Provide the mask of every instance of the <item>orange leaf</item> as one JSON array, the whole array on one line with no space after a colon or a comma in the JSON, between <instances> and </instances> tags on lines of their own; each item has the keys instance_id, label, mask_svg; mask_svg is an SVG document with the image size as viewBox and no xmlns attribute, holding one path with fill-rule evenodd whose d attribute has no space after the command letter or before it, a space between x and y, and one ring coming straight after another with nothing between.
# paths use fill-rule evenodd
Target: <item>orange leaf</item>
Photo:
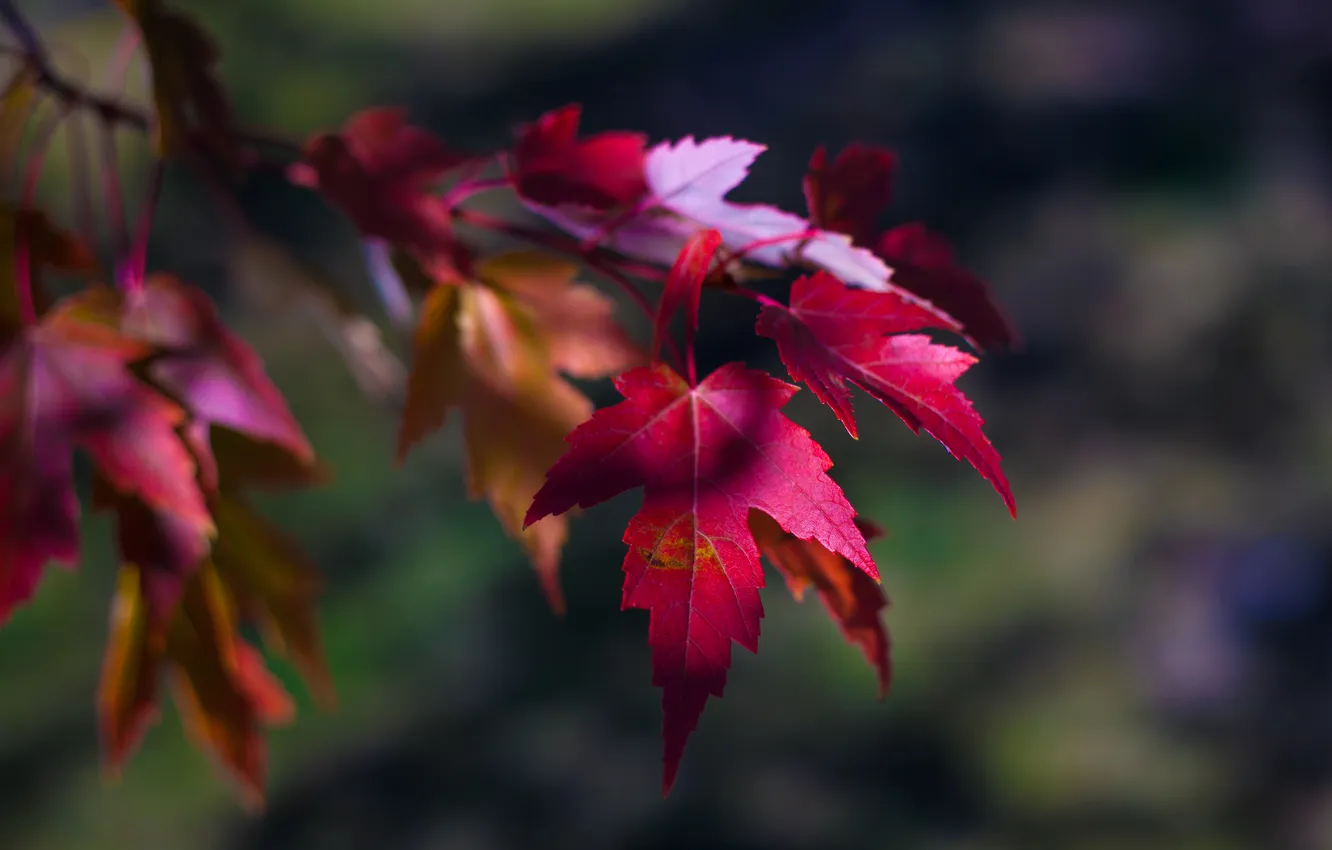
<instances>
[{"instance_id":1,"label":"orange leaf","mask_svg":"<svg viewBox=\"0 0 1332 850\"><path fill-rule=\"evenodd\" d=\"M562 613L564 606L557 575L560 551L567 536L567 520L556 517L524 531L521 521L549 466L564 452L564 436L591 413L591 403L576 389L554 373L536 321L510 294L472 283L457 285L439 283L427 296L415 336L413 364L399 437L399 462L417 441L443 424L450 408L461 408L468 459L467 478L471 497L486 496L506 532L520 541L532 561L552 607Z\"/></svg>"},{"instance_id":2,"label":"orange leaf","mask_svg":"<svg viewBox=\"0 0 1332 850\"><path fill-rule=\"evenodd\" d=\"M219 530L213 556L217 571L235 597L242 613L260 623L268 647L291 657L319 702L327 708L336 704L336 695L323 653L314 612L314 601L321 589L321 579L298 546L283 535L239 497L223 493L215 502L214 513Z\"/></svg>"},{"instance_id":3,"label":"orange leaf","mask_svg":"<svg viewBox=\"0 0 1332 850\"><path fill-rule=\"evenodd\" d=\"M266 671L261 655L237 635L231 600L211 564L206 563L190 578L180 605L167 624L154 621L144 601L138 568L131 563L121 567L99 692L99 711L109 766L117 771L157 713L158 678L164 670L170 677L174 698L187 731L239 784L246 803L257 806L262 803L267 748L260 727L285 723L293 716L294 706L282 686Z\"/></svg>"},{"instance_id":4,"label":"orange leaf","mask_svg":"<svg viewBox=\"0 0 1332 850\"><path fill-rule=\"evenodd\" d=\"M607 377L644 363L646 354L628 335L614 316L614 303L593 287L573 282L579 268L574 264L538 251L515 251L485 259L475 265L478 279L495 288L511 294L530 313L547 348L552 366L573 377L589 379Z\"/></svg>"},{"instance_id":5,"label":"orange leaf","mask_svg":"<svg viewBox=\"0 0 1332 850\"><path fill-rule=\"evenodd\" d=\"M158 719L157 688L158 660L165 650L165 632L161 629L150 629L146 606L141 590L140 570L132 564L125 564L118 575L116 592L112 605L108 642L104 657L98 694L98 713L108 768L114 774L118 774L129 755L138 745L146 728Z\"/></svg>"},{"instance_id":6,"label":"orange leaf","mask_svg":"<svg viewBox=\"0 0 1332 850\"><path fill-rule=\"evenodd\" d=\"M238 783L247 804L261 805L266 764L266 746L260 726L286 723L295 712L289 697L263 668L261 658L237 636L230 600L215 571L206 566L186 591L179 613L169 628L168 645L172 691L186 729L199 745L213 754Z\"/></svg>"}]
</instances>

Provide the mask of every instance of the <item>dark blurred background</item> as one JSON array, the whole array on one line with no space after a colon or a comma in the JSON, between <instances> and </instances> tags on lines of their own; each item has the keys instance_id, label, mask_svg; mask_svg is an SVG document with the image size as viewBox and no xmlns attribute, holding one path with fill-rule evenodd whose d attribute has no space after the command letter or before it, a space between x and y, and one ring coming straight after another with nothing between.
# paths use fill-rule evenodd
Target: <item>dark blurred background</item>
<instances>
[{"instance_id":1,"label":"dark blurred background","mask_svg":"<svg viewBox=\"0 0 1332 850\"><path fill-rule=\"evenodd\" d=\"M800 606L771 578L759 657L737 650L726 698L709 704L672 797L660 800L659 693L651 687L645 612L620 613L620 529L637 504L626 497L576 520L564 563L570 613L562 623L547 612L527 563L482 505L465 500L458 433L452 424L399 472L390 463L396 410L366 397L324 333L319 312L263 299L313 274L380 318L358 244L345 221L279 180L253 180L241 198L262 239L232 237L200 184L171 174L153 259L219 294L339 476L329 489L268 500L271 516L304 543L329 580L320 611L341 707L323 715L304 702L296 725L273 734L269 808L247 816L168 713L117 784L102 781L92 705L112 577L105 520L89 518L87 557L78 575L52 570L38 598L0 633L0 846L37 850L88 848L263 850L566 848L894 848L898 850L1287 850L1332 848L1332 129L1332 5L1325 0L981 2L937 0L178 0L218 37L225 76L245 121L302 137L371 104L396 103L458 147L497 147L516 124L570 100L584 103L587 129L642 129L655 139L730 134L770 145L737 197L801 209L799 177L813 146L857 139L896 147L904 160L891 221L921 220L953 239L963 260L989 281L1027 339L1022 352L985 358L964 380L1011 475L1021 511L1016 524L975 472L865 400L858 443L804 393L788 410L823 441L853 502L891 534L873 546L890 596L896 679L887 700L875 701L873 674L812 599ZM121 22L97 2L29 0L63 67L99 79ZM703 363L738 357L782 371L768 341L751 337L752 314L724 299L705 314ZM126 182L141 186L143 153L125 142ZM67 201L59 158L52 164L51 206ZM278 243L302 259L304 272L272 253Z\"/></svg>"}]
</instances>

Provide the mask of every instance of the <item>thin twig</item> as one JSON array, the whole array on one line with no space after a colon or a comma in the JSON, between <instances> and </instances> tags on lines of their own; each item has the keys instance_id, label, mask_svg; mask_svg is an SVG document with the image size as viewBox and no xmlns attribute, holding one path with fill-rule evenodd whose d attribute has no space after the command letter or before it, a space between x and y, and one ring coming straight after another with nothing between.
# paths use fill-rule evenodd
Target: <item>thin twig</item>
<instances>
[{"instance_id":1,"label":"thin twig","mask_svg":"<svg viewBox=\"0 0 1332 850\"><path fill-rule=\"evenodd\" d=\"M37 324L37 295L33 278L32 235L26 231L30 220L22 214L16 216L15 251L15 286L20 320L26 328ZM67 115L67 109L55 115L34 135L33 152L26 165L21 194L20 211L32 206L45 161L54 133Z\"/></svg>"},{"instance_id":2,"label":"thin twig","mask_svg":"<svg viewBox=\"0 0 1332 850\"><path fill-rule=\"evenodd\" d=\"M0 17L19 43L25 58L37 74L37 85L67 105L91 109L107 120L125 124L147 131L151 123L148 113L115 99L104 97L87 91L64 77L55 70L45 45L35 30L21 14L12 0L0 0Z\"/></svg>"},{"instance_id":3,"label":"thin twig","mask_svg":"<svg viewBox=\"0 0 1332 850\"><path fill-rule=\"evenodd\" d=\"M130 248L130 235L127 228L124 202L119 173L120 166L116 139L117 125L112 122L102 120L97 123L100 130L104 201L107 214L107 227L113 250L116 256L123 256Z\"/></svg>"},{"instance_id":4,"label":"thin twig","mask_svg":"<svg viewBox=\"0 0 1332 850\"><path fill-rule=\"evenodd\" d=\"M90 166L86 130L83 113L71 112L66 125L67 154L69 158L70 180L79 227L85 244L95 250L97 243L97 229L90 183Z\"/></svg>"},{"instance_id":5,"label":"thin twig","mask_svg":"<svg viewBox=\"0 0 1332 850\"><path fill-rule=\"evenodd\" d=\"M146 133L153 124L151 113L147 110L119 99L95 93L79 85L58 72L51 61L50 55L37 33L19 11L12 0L0 0L0 18L19 43L25 60L37 74L36 85L67 106L95 111L104 121L131 127ZM245 130L234 132L235 139L246 143L270 146L294 155L299 155L300 145L294 141L273 133Z\"/></svg>"},{"instance_id":6,"label":"thin twig","mask_svg":"<svg viewBox=\"0 0 1332 850\"><path fill-rule=\"evenodd\" d=\"M149 185L132 238L128 256L124 258L122 267L118 270L119 284L128 292L135 292L141 288L146 277L147 251L153 221L163 185L165 170L165 160L155 159L151 167Z\"/></svg>"}]
</instances>

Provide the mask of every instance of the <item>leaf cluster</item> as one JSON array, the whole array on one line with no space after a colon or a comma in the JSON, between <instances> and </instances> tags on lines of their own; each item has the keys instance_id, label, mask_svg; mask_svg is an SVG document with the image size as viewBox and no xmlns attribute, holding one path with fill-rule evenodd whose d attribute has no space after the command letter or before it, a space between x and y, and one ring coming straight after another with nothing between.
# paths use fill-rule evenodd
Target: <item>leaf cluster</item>
<instances>
[{"instance_id":1,"label":"leaf cluster","mask_svg":"<svg viewBox=\"0 0 1332 850\"><path fill-rule=\"evenodd\" d=\"M462 151L412 122L401 108L373 107L299 145L242 127L213 71L219 50L196 22L159 0L117 0L127 32L152 68L152 105L145 109L81 89L60 76L35 33L7 0L0 15L24 48L0 104L0 153L15 182L0 207L0 620L34 595L47 563L77 564L81 503L113 515L121 560L97 705L107 762L118 770L154 718L165 683L191 734L257 804L262 798L266 726L290 720L294 706L245 628L257 625L264 649L291 657L320 701L334 701L315 622L318 574L295 546L251 507L251 492L318 486L327 473L256 353L225 325L208 294L144 259L168 162L196 169L242 228L233 188L253 169L272 167L345 213L365 241L380 291L406 295L397 313L412 322L410 364L396 452L399 464L452 415L461 416L468 492L489 502L499 523L525 550L554 611L564 613L558 569L572 514L641 487L644 503L625 530L623 607L649 610L654 685L662 689L665 791L709 697L723 695L733 642L757 652L766 557L798 598L813 587L849 641L864 651L884 694L891 680L884 595L866 542L882 532L858 513L832 478L829 454L780 410L804 384L857 439L851 384L973 466L1015 511L1011 490L979 416L956 383L982 350L1012 346L1017 337L981 281L956 263L944 241L916 223L881 229L898 163L892 152L864 145L814 153L804 178L804 213L727 200L765 147L729 137L659 142L634 132L581 133L578 106L558 108L517 129L504 150ZM36 206L36 188L52 130L90 114L103 142L107 238L64 230ZM694 354L710 299L751 301L757 335L773 340L793 384L735 361L702 374ZM114 154L115 132L126 126L145 130L155 163L137 221L125 224ZM471 203L480 193L509 193L527 210L525 219L497 219ZM650 340L634 339L604 289L625 295L649 320ZM611 378L623 401L598 410L574 381ZM72 464L77 450L93 464L93 487L80 498ZM59 298L46 278L56 272L80 284Z\"/></svg>"}]
</instances>

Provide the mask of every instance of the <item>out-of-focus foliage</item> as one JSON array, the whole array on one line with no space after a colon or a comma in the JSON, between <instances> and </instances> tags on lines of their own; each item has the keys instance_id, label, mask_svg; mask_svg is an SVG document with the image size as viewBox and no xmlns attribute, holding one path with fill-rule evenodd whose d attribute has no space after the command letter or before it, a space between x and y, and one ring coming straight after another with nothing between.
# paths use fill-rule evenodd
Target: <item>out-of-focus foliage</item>
<instances>
[{"instance_id":1,"label":"out-of-focus foliage","mask_svg":"<svg viewBox=\"0 0 1332 850\"><path fill-rule=\"evenodd\" d=\"M323 275L365 308L374 303L344 225L273 182L246 187L246 208L270 234L304 246L305 267L276 262L258 237L241 245L198 239L217 224L188 182L168 191L154 254L202 285L237 294L235 315L338 479L332 488L264 502L267 515L295 533L329 576L323 623L343 706L274 735L272 799L263 820L246 821L176 736L156 735L113 789L102 788L87 700L115 575L109 553L89 552L79 581L54 570L38 602L14 615L0 644L0 801L3 846L431 847L626 846L1002 848L1323 848L1332 829L1332 768L1328 506L1332 495L1332 345L1332 188L1329 183L1332 10L1318 0L1217 4L826 2L705 3L316 3L311 0L188 3L223 46L221 73L245 114L301 132L333 124L364 103L398 101L447 138L487 145L551 104L579 100L599 127L641 127L654 138L729 133L770 142L749 197L800 208L794 175L817 143L836 151L852 135L895 147L906 163L891 213L958 237L965 264L990 280L1028 345L973 371L963 382L986 416L1024 508L1013 526L960 467L906 435L875 446L847 441L813 399L793 401L789 414L839 452L839 485L890 533L872 546L885 580L897 667L890 699L873 702L873 677L831 624L771 595L764 633L769 666L738 656L728 694L694 735L693 770L664 807L655 789L656 696L647 679L642 615L618 613L620 548L596 528L628 519L632 505L601 509L575 526L565 557L569 620L550 619L519 555L464 492L456 440L423 445L417 466L392 472L393 414L361 403L340 360L310 357L326 332L347 347L374 346L334 308L281 288L288 275ZM99 74L117 30L71 3L32 2L31 12ZM751 335L737 315L735 333L706 336L700 362L776 355L731 342ZM888 431L888 414L865 409L861 430ZM285 305L275 318L245 307L253 296Z\"/></svg>"}]
</instances>

